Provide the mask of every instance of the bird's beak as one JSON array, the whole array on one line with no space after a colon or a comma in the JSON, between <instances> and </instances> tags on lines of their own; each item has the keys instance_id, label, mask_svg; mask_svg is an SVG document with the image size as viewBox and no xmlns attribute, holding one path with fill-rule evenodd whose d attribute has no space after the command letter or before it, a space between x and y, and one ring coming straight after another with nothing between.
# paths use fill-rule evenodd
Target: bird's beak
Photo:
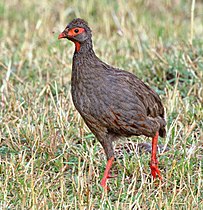
<instances>
[{"instance_id":1,"label":"bird's beak","mask_svg":"<svg viewBox=\"0 0 203 210\"><path fill-rule=\"evenodd\" d=\"M68 35L66 30L63 31L63 32L59 34L58 39L67 38L68 38Z\"/></svg>"}]
</instances>

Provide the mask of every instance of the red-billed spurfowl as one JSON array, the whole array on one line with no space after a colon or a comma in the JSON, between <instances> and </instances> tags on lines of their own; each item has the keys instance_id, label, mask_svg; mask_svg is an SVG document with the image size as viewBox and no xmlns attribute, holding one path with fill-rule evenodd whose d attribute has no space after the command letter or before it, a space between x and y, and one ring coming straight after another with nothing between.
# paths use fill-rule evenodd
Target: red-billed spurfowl
<instances>
[{"instance_id":1,"label":"red-billed spurfowl","mask_svg":"<svg viewBox=\"0 0 203 210\"><path fill-rule=\"evenodd\" d=\"M156 157L156 155L158 136L164 137L166 133L165 128L166 123L164 117L164 109L160 99L157 93L139 79L133 74L113 67L101 61L95 54L92 43L92 37L91 30L88 25L84 20L77 18L70 22L65 29L59 36L57 39L66 38L75 43L75 50L73 58L71 88L72 98L75 106L89 128L100 142L104 149L107 159L107 165L101 183L102 187L107 188L107 180L110 176L110 169L114 160L114 152L112 142L116 140L120 137L128 137L133 135L137 136L142 135L149 137L152 137L152 152L150 165L151 173L154 178L157 176L162 180Z\"/></svg>"}]
</instances>

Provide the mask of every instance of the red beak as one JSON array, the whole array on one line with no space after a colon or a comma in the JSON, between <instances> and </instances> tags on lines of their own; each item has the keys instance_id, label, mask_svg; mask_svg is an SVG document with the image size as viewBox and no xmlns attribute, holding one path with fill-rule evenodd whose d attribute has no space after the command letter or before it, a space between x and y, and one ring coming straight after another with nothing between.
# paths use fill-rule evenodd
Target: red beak
<instances>
[{"instance_id":1,"label":"red beak","mask_svg":"<svg viewBox=\"0 0 203 210\"><path fill-rule=\"evenodd\" d=\"M67 38L67 33L63 31L63 32L59 34L58 39Z\"/></svg>"}]
</instances>

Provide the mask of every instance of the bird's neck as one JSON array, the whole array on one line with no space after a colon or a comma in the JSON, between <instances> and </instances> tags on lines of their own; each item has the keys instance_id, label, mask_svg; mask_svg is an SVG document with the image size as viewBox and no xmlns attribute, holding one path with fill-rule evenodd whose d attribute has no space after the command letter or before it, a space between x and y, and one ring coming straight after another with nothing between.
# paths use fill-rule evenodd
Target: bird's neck
<instances>
[{"instance_id":1,"label":"bird's neck","mask_svg":"<svg viewBox=\"0 0 203 210\"><path fill-rule=\"evenodd\" d=\"M74 57L86 57L90 56L91 57L92 55L96 55L95 54L93 50L92 40L90 39L84 42L85 43L74 42L75 44L75 48Z\"/></svg>"},{"instance_id":2,"label":"bird's neck","mask_svg":"<svg viewBox=\"0 0 203 210\"><path fill-rule=\"evenodd\" d=\"M79 45L75 43L75 50L73 58L73 63L75 66L88 65L90 61L90 64L94 59L95 61L96 56L94 51L93 49L92 42L90 39L90 41L83 43L80 44L80 46L76 46Z\"/></svg>"}]
</instances>

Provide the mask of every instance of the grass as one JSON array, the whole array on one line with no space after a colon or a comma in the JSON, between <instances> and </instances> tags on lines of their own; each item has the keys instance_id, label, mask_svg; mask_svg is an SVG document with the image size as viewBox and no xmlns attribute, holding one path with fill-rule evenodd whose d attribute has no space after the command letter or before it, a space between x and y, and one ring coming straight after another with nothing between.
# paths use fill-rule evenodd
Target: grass
<instances>
[{"instance_id":1,"label":"grass","mask_svg":"<svg viewBox=\"0 0 203 210\"><path fill-rule=\"evenodd\" d=\"M57 1L53 0L49 1L3 0L0 4L0 19L1 23L0 34L0 88L1 93L0 114L0 209L203 209L203 185L202 181L203 169L203 106L203 45L202 32L203 6L202 2L197 0L195 4L194 17L191 28L191 2L182 0L154 1L127 1L122 0L114 1ZM101 147L84 123L72 104L70 92L71 62L74 46L69 42L57 40L58 34L63 30L67 23L75 17L81 17L87 20L93 31L94 48L98 56L108 63L134 73L158 92L165 106L167 115L167 135L165 139L159 139L159 143L169 147L169 152L159 154L160 167L164 178L162 184L158 180L152 181L149 169L149 154L140 154L129 155L124 152L124 159L119 159L113 168L118 177L109 181L110 190L107 197L99 185L104 170L106 161ZM145 137L134 138L130 140L141 142L151 141Z\"/></svg>"}]
</instances>

